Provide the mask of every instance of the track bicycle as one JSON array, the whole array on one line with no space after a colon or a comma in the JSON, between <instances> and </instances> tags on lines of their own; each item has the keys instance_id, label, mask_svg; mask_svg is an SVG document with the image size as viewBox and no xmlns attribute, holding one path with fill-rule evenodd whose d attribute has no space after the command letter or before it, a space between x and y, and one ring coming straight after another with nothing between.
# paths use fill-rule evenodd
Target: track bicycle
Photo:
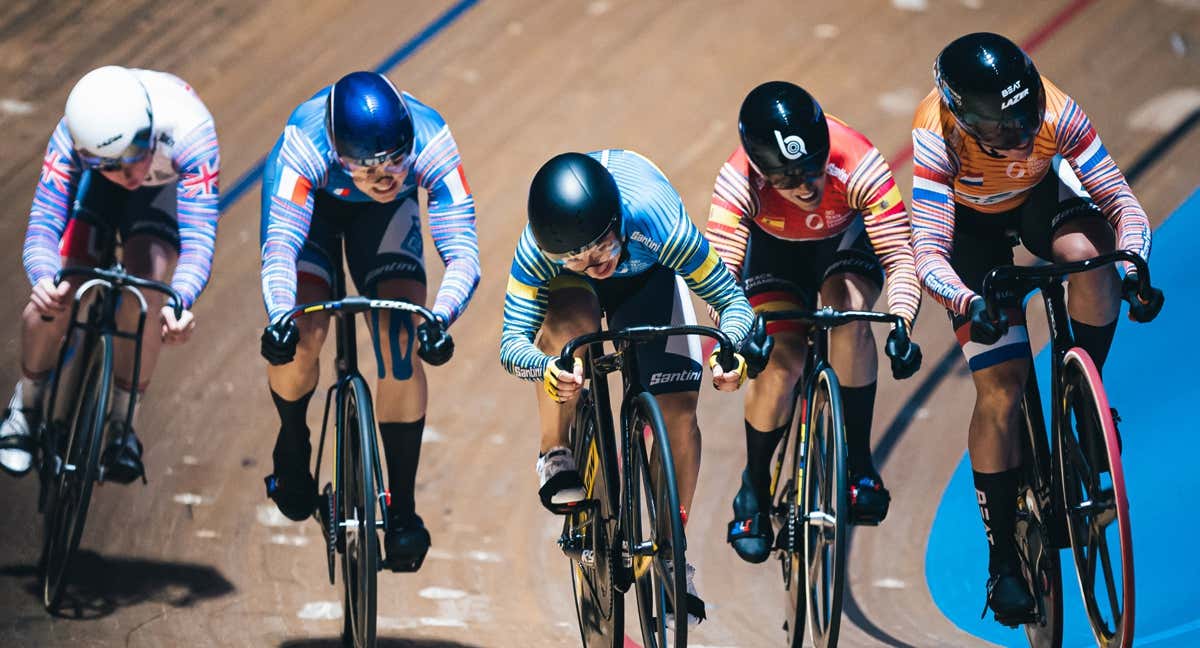
<instances>
[{"instance_id":1,"label":"track bicycle","mask_svg":"<svg viewBox=\"0 0 1200 648\"><path fill-rule=\"evenodd\" d=\"M775 550L781 562L787 605L786 628L788 647L801 648L807 625L813 646L836 646L839 635L846 567L848 527L851 523L850 490L844 419L839 381L828 361L828 330L857 321L893 324L897 333L897 344L904 348L909 342L907 326L901 316L871 311L838 311L828 306L815 310L785 310L760 313L765 321L791 320L807 324L807 357L803 375L796 388L795 424L787 426L774 462L770 487L772 523L776 539Z\"/></svg>"},{"instance_id":2,"label":"track bicycle","mask_svg":"<svg viewBox=\"0 0 1200 648\"><path fill-rule=\"evenodd\" d=\"M1030 645L1036 648L1058 648L1062 643L1062 584L1058 549L1070 547L1088 619L1098 645L1104 648L1126 648L1132 644L1135 606L1132 539L1128 501L1115 418L1095 364L1086 351L1075 345L1069 326L1063 284L1066 275L1089 271L1119 262L1131 262L1138 271L1138 286L1123 296L1126 301L1160 299L1162 294L1151 287L1148 265L1137 255L1123 250L1078 262L1029 267L1005 266L993 269L983 280L983 296L994 319L1006 300L1021 300L1034 290L1041 290L1050 329L1051 365L1051 416L1048 436L1039 388L1032 370L1028 376L1019 419L1023 469L1017 501L1016 539L1023 572L1036 606L1023 622Z\"/></svg>"},{"instance_id":3,"label":"track bicycle","mask_svg":"<svg viewBox=\"0 0 1200 648\"><path fill-rule=\"evenodd\" d=\"M631 587L635 590L644 648L686 647L687 643L687 612L703 616L703 611L689 608L686 586L685 535L670 444L658 401L641 382L636 351L638 345L674 335L700 335L715 339L720 346L718 361L727 371L736 365L728 338L718 328L691 326L643 326L586 334L567 342L556 362L560 370L571 371L575 350L585 348L583 367L587 387L579 394L569 440L575 457L579 458L587 498L565 516L560 546L571 562L574 598L584 648L625 648L624 595ZM615 429L607 379L610 373L620 373L622 382L620 428ZM665 615L678 611L673 643L668 642ZM603 342L613 342L616 351L604 353Z\"/></svg>"}]
</instances>

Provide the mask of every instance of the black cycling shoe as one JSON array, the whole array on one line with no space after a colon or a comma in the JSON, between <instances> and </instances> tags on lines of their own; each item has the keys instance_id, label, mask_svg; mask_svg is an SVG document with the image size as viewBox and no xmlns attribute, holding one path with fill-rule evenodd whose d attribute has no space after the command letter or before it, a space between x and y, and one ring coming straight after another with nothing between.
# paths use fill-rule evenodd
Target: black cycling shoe
<instances>
[{"instance_id":1,"label":"black cycling shoe","mask_svg":"<svg viewBox=\"0 0 1200 648\"><path fill-rule=\"evenodd\" d=\"M887 515L890 503L890 494L877 474L865 473L853 477L850 489L851 518L854 525L877 526Z\"/></svg>"},{"instance_id":2,"label":"black cycling shoe","mask_svg":"<svg viewBox=\"0 0 1200 648\"><path fill-rule=\"evenodd\" d=\"M733 547L739 557L750 563L761 563L767 559L773 546L774 534L766 506L761 507L750 481L748 469L743 471L741 486L733 502L734 520L728 524L727 540Z\"/></svg>"},{"instance_id":3,"label":"black cycling shoe","mask_svg":"<svg viewBox=\"0 0 1200 648\"><path fill-rule=\"evenodd\" d=\"M987 597L981 618L985 618L988 608L992 609L996 621L1012 628L1033 620L1036 612L1034 599L1030 593L1026 581L1016 563L1003 564L990 575L987 584Z\"/></svg>"},{"instance_id":4,"label":"black cycling shoe","mask_svg":"<svg viewBox=\"0 0 1200 648\"><path fill-rule=\"evenodd\" d=\"M274 501L279 511L288 519L299 522L306 519L312 515L317 505L317 485L309 469L311 446L307 442L299 451L273 453L275 472L264 478L267 496Z\"/></svg>"},{"instance_id":5,"label":"black cycling shoe","mask_svg":"<svg viewBox=\"0 0 1200 648\"><path fill-rule=\"evenodd\" d=\"M132 428L124 423L116 421L109 421L109 442L101 457L103 481L124 484L129 484L140 478L145 482L144 466L141 460L143 445L137 438Z\"/></svg>"},{"instance_id":6,"label":"black cycling shoe","mask_svg":"<svg viewBox=\"0 0 1200 648\"><path fill-rule=\"evenodd\" d=\"M414 572L419 570L431 544L431 537L420 516L414 513L406 519L396 518L389 519L389 525L385 538L386 559L383 566L394 572Z\"/></svg>"}]
</instances>

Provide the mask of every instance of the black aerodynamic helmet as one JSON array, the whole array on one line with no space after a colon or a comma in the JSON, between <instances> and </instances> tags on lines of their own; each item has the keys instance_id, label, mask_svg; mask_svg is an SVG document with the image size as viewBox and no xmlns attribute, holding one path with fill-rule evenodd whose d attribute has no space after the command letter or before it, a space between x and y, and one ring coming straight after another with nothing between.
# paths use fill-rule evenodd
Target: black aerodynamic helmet
<instances>
[{"instance_id":1,"label":"black aerodynamic helmet","mask_svg":"<svg viewBox=\"0 0 1200 648\"><path fill-rule=\"evenodd\" d=\"M934 68L935 79L943 101L964 130L983 144L999 149L1018 149L1027 147L1041 126L1045 102L1045 95L1040 75L1028 55L1016 44L1004 37L993 33L980 32L962 36L945 47L937 57Z\"/></svg>"},{"instance_id":2,"label":"black aerodynamic helmet","mask_svg":"<svg viewBox=\"0 0 1200 648\"><path fill-rule=\"evenodd\" d=\"M830 143L828 123L821 107L809 93L797 85L782 81L771 81L757 86L745 98L739 111L739 131L743 147L752 163L776 186L798 186L802 180L815 178L824 174L829 155Z\"/></svg>"},{"instance_id":3,"label":"black aerodynamic helmet","mask_svg":"<svg viewBox=\"0 0 1200 648\"><path fill-rule=\"evenodd\" d=\"M582 153L568 152L553 157L540 168L531 182L527 206L529 224L535 240L542 251L555 256L565 257L578 253L595 243L612 231L619 229L621 217L621 198L615 179L605 166L595 159Z\"/></svg>"}]
</instances>

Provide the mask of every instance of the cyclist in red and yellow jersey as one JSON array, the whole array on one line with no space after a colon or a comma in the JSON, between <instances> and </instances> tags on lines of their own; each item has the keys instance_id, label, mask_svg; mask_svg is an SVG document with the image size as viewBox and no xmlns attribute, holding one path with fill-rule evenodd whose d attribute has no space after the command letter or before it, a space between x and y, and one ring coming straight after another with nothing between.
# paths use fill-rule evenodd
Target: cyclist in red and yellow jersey
<instances>
[{"instance_id":1,"label":"cyclist in red and yellow jersey","mask_svg":"<svg viewBox=\"0 0 1200 648\"><path fill-rule=\"evenodd\" d=\"M816 308L817 301L840 310L870 310L882 291L886 273L889 308L911 326L919 307L920 293L910 241L909 216L884 158L864 136L834 117L826 116L817 102L801 87L777 80L757 86L744 100L738 119L742 142L725 163L716 181L706 236L726 264L743 283L749 300L757 311ZM749 562L762 562L769 555L773 539L768 515L771 456L793 416L794 388L803 373L807 344L803 324L781 321L767 325L775 340L774 356L763 372L750 385L745 406L747 465L734 503L728 538L738 555ZM890 497L872 461L869 440L876 391L877 353L870 326L863 321L830 330L830 360L841 382L852 484L853 516L857 523L878 524L886 515ZM919 368L921 356L916 343L900 347L891 335L886 346L895 378L909 377Z\"/></svg>"},{"instance_id":2,"label":"cyclist in red and yellow jersey","mask_svg":"<svg viewBox=\"0 0 1200 648\"><path fill-rule=\"evenodd\" d=\"M1019 301L992 321L979 294L984 276L995 266L1013 263L1013 247L1018 240L1041 259L1057 262L1079 261L1121 248L1148 258L1151 234L1147 217L1080 106L1048 80L1040 76L1029 57L1014 43L996 34L976 33L956 39L939 54L934 70L938 87L918 106L913 126L915 174L913 196L913 239L917 269L929 293L949 311L978 393L967 439L978 500L990 547L988 601L999 622L1015 626L1035 604L1020 576L1014 534L1020 455L1016 438L1018 407L1030 366L1030 350ZM1107 267L1071 276L1069 310L1075 341L1102 367L1114 335L1122 291L1117 271ZM1133 305L1130 316L1142 322L1154 317L1162 299ZM1136 285L1135 275L1124 279Z\"/></svg>"}]
</instances>

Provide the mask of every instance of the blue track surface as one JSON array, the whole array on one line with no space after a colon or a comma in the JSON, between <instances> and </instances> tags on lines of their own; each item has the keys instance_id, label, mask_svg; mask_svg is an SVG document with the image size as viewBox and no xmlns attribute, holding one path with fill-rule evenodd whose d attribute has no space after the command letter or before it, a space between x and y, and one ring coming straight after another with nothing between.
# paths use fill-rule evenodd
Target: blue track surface
<instances>
[{"instance_id":1,"label":"blue track surface","mask_svg":"<svg viewBox=\"0 0 1200 648\"><path fill-rule=\"evenodd\" d=\"M1200 402L1200 385L1196 372L1200 364L1200 347L1195 334L1200 317L1196 244L1200 241L1200 191L1196 191L1154 234L1151 269L1155 285L1163 289L1167 300L1162 314L1151 324L1137 325L1122 316L1113 348L1105 369L1105 384L1112 403L1121 410L1125 468L1134 540L1136 589L1136 646L1200 647L1200 565L1194 552L1200 540L1200 510L1189 503L1200 449L1200 416L1190 407ZM969 462L964 458L947 486L933 525L926 558L926 575L933 598L946 617L965 631L1006 646L1026 646L1024 630L1010 630L981 617L986 576L986 542L975 501ZM1064 582L1064 647L1075 648L1095 645L1085 616L1069 550L1061 554ZM1035 359L1041 386L1048 382L1047 352Z\"/></svg>"}]
</instances>

